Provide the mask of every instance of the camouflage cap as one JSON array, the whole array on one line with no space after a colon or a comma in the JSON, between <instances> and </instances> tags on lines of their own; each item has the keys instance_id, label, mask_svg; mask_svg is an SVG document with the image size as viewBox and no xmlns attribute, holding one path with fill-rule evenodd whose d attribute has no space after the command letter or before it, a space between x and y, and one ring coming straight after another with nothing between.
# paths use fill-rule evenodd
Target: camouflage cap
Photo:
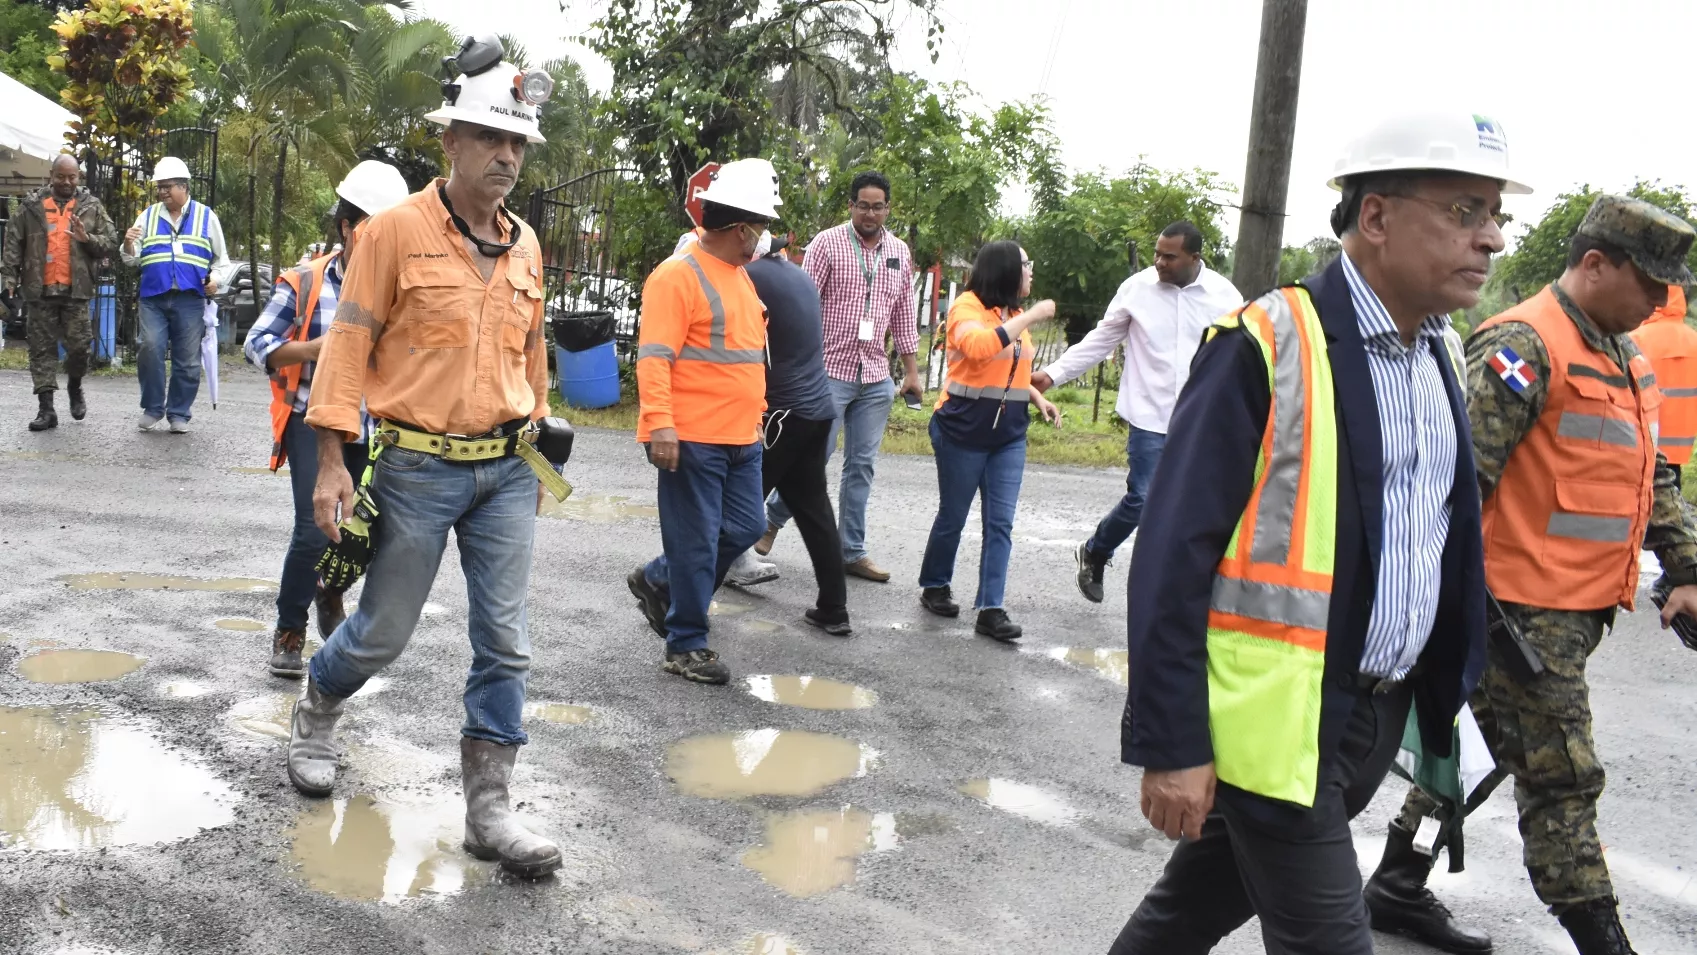
<instances>
[{"instance_id":1,"label":"camouflage cap","mask_svg":"<svg viewBox=\"0 0 1697 955\"><path fill-rule=\"evenodd\" d=\"M1645 201L1612 195L1603 195L1593 203L1576 233L1609 243L1626 252L1636 267L1652 280L1671 285L1690 286L1695 280L1686 260L1697 234L1689 223Z\"/></svg>"}]
</instances>

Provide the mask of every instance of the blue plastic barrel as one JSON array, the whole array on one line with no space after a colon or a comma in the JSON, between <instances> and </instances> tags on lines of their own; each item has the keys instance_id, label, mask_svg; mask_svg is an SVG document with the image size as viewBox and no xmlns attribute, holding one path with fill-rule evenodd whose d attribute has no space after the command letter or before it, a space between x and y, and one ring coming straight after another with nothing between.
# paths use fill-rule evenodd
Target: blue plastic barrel
<instances>
[{"instance_id":1,"label":"blue plastic barrel","mask_svg":"<svg viewBox=\"0 0 1697 955\"><path fill-rule=\"evenodd\" d=\"M588 409L605 408L618 403L620 396L618 361L614 342L610 341L579 352L570 352L562 348L555 348L560 392L569 406Z\"/></svg>"},{"instance_id":2,"label":"blue plastic barrel","mask_svg":"<svg viewBox=\"0 0 1697 955\"><path fill-rule=\"evenodd\" d=\"M115 357L115 304L116 298L115 287L111 282L97 285L96 295L90 302L90 316L92 331L91 360L98 363L112 362ZM59 357L62 362L66 356L62 344L59 348Z\"/></svg>"}]
</instances>

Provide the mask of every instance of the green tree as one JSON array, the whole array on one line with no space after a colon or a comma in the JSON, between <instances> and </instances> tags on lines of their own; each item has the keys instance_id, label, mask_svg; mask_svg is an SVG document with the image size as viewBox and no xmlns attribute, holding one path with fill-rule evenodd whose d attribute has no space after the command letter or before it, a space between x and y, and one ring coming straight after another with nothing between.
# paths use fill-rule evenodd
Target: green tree
<instances>
[{"instance_id":1,"label":"green tree","mask_svg":"<svg viewBox=\"0 0 1697 955\"><path fill-rule=\"evenodd\" d=\"M61 13L52 27L61 40L61 51L45 58L49 67L67 78L59 98L76 117L65 135L69 144L80 149L94 148L110 156L123 144L135 144L150 131L155 121L190 91L190 71L178 55L193 33L193 10L188 0L90 0L86 8Z\"/></svg>"},{"instance_id":2,"label":"green tree","mask_svg":"<svg viewBox=\"0 0 1697 955\"><path fill-rule=\"evenodd\" d=\"M1530 296L1564 272L1569 242L1595 199L1603 193L1583 183L1575 190L1558 195L1550 209L1517 240L1513 253L1500 257L1493 269L1487 292L1506 293L1508 303ZM1624 194L1646 201L1682 218L1691 218L1692 201L1681 187L1664 185L1655 180L1635 182ZM1697 267L1697 248L1687 259Z\"/></svg>"},{"instance_id":3,"label":"green tree","mask_svg":"<svg viewBox=\"0 0 1697 955\"><path fill-rule=\"evenodd\" d=\"M56 102L66 82L65 76L48 65L48 57L59 50L59 39L53 31L54 11L43 4L0 1L0 71Z\"/></svg>"},{"instance_id":4,"label":"green tree","mask_svg":"<svg viewBox=\"0 0 1697 955\"><path fill-rule=\"evenodd\" d=\"M1282 248L1278 277L1279 284L1291 284L1322 270L1341 254L1341 244L1337 239L1329 237L1317 237L1300 246L1286 246Z\"/></svg>"}]
</instances>

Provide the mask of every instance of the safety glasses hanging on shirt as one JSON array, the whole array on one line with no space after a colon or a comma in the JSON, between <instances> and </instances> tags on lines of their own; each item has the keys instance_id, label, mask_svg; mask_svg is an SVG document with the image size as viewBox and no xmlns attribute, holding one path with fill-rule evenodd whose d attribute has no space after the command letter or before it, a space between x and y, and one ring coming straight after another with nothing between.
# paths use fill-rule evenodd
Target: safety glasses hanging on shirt
<instances>
[{"instance_id":1,"label":"safety glasses hanging on shirt","mask_svg":"<svg viewBox=\"0 0 1697 955\"><path fill-rule=\"evenodd\" d=\"M510 240L504 243L490 242L480 238L473 233L468 223L456 213L445 191L445 185L439 183L438 191L439 198L448 212L452 222L461 235L470 240L482 255L489 258L498 258L507 253L521 237L517 219L503 206L497 206L497 215L504 217L507 223L507 230Z\"/></svg>"}]
</instances>

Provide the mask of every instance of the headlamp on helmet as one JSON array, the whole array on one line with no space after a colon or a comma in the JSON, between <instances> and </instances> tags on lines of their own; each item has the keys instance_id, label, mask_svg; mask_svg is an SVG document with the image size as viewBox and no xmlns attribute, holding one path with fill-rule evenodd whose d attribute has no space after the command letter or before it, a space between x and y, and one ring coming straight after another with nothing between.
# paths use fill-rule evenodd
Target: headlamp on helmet
<instances>
[{"instance_id":1,"label":"headlamp on helmet","mask_svg":"<svg viewBox=\"0 0 1697 955\"><path fill-rule=\"evenodd\" d=\"M512 93L515 101L538 107L550 100L554 87L554 80L546 71L539 69L530 69L522 71L514 76Z\"/></svg>"}]
</instances>

